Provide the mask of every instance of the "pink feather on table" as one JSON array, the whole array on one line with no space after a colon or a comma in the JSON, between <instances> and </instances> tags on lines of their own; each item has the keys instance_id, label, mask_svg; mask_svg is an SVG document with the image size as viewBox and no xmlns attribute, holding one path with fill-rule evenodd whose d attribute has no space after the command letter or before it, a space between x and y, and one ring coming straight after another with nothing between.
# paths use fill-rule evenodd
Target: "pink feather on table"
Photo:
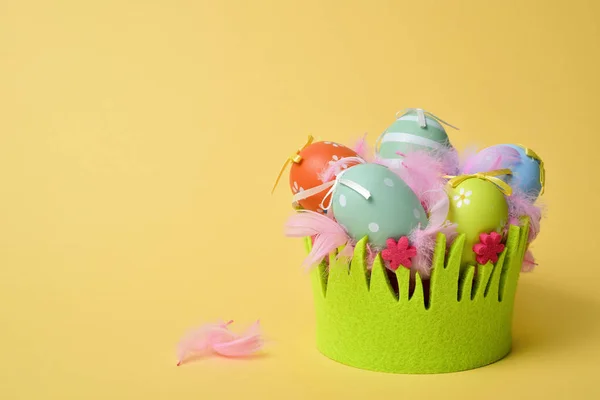
<instances>
[{"instance_id":1,"label":"pink feather on table","mask_svg":"<svg viewBox=\"0 0 600 400\"><path fill-rule=\"evenodd\" d=\"M178 345L177 352L178 362L181 363L187 354L193 353L197 355L201 355L209 352L211 347L211 338L226 335L228 331L226 327L231 321L227 324L223 323L206 324L190 331L181 339Z\"/></svg>"},{"instance_id":2,"label":"pink feather on table","mask_svg":"<svg viewBox=\"0 0 600 400\"><path fill-rule=\"evenodd\" d=\"M320 262L328 255L339 247L350 243L350 238L344 229L336 222L331 217L308 210L299 210L296 214L292 215L288 220L285 226L285 235L289 237L302 237L315 236L312 248L302 264L306 267L310 267Z\"/></svg>"},{"instance_id":3,"label":"pink feather on table","mask_svg":"<svg viewBox=\"0 0 600 400\"><path fill-rule=\"evenodd\" d=\"M177 352L178 366L182 364L187 357L194 356L202 356L213 352L220 355L230 357L241 357L250 355L260 350L263 345L263 340L260 333L258 321L254 324L244 333L240 335L230 331L228 327L234 321L230 321L226 323L220 323L206 324L192 330L185 335L180 341L177 347Z\"/></svg>"},{"instance_id":4,"label":"pink feather on table","mask_svg":"<svg viewBox=\"0 0 600 400\"><path fill-rule=\"evenodd\" d=\"M247 331L240 336L233 339L234 340L218 342L213 344L213 350L219 354L228 357L243 357L254 353L260 350L263 345L263 339L260 333L260 326L259 321L256 321Z\"/></svg>"}]
</instances>

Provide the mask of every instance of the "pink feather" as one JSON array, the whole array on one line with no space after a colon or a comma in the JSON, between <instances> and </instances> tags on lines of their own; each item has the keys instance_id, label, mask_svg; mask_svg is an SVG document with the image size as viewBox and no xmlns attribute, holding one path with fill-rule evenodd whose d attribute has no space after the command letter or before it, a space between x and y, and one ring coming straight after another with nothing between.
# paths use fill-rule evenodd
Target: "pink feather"
<instances>
[{"instance_id":1,"label":"pink feather","mask_svg":"<svg viewBox=\"0 0 600 400\"><path fill-rule=\"evenodd\" d=\"M442 227L446 223L448 214L449 213L450 203L447 193L442 189L429 191L427 196L431 199L437 199L428 204L428 210L429 214L428 219L429 221L428 228Z\"/></svg>"},{"instance_id":2,"label":"pink feather","mask_svg":"<svg viewBox=\"0 0 600 400\"><path fill-rule=\"evenodd\" d=\"M371 270L374 262L377 255L380 251L381 249L376 248L376 247L369 243L367 243L366 246L366 250L367 254L366 258L367 270Z\"/></svg>"},{"instance_id":3,"label":"pink feather","mask_svg":"<svg viewBox=\"0 0 600 400\"><path fill-rule=\"evenodd\" d=\"M206 324L198 328L196 328L188 332L179 342L177 351L178 360L180 364L187 355L192 353L197 354L203 354L209 351L211 343L213 337L220 337L228 334L226 326L233 321L225 323Z\"/></svg>"},{"instance_id":4,"label":"pink feather","mask_svg":"<svg viewBox=\"0 0 600 400\"><path fill-rule=\"evenodd\" d=\"M177 347L177 357L178 361L177 365L181 365L185 359L191 356L200 356L205 355L212 351L220 355L231 357L240 357L249 355L261 349L263 344L263 341L259 331L259 321L254 324L243 334L239 335L230 331L228 327L233 321L225 323L206 324L189 332L182 338Z\"/></svg>"},{"instance_id":5,"label":"pink feather","mask_svg":"<svg viewBox=\"0 0 600 400\"><path fill-rule=\"evenodd\" d=\"M213 350L220 355L228 357L243 357L254 353L260 350L263 345L263 340L260 333L260 326L259 321L256 321L245 333L229 341L218 342L213 344Z\"/></svg>"},{"instance_id":6,"label":"pink feather","mask_svg":"<svg viewBox=\"0 0 600 400\"><path fill-rule=\"evenodd\" d=\"M529 218L530 224L528 243L531 243L537 236L539 234L543 208L535 204L535 199L521 192L515 191L511 196L507 196L507 200L509 208L509 222L515 225L519 225L520 218L524 216Z\"/></svg>"},{"instance_id":7,"label":"pink feather","mask_svg":"<svg viewBox=\"0 0 600 400\"><path fill-rule=\"evenodd\" d=\"M441 149L429 151L420 150L412 151L405 153L398 153L408 165L408 168L414 171L424 168L429 170L435 169L439 175L457 175L460 170L460 156L456 149L452 148L445 148ZM390 168L399 168L400 159L384 159L377 155L372 162L384 165Z\"/></svg>"},{"instance_id":8,"label":"pink feather","mask_svg":"<svg viewBox=\"0 0 600 400\"><path fill-rule=\"evenodd\" d=\"M339 247L350 243L350 238L343 228L330 217L308 210L299 210L296 214L292 215L288 220L285 226L285 235L289 237L302 237L315 236L312 248L310 252L303 262L304 267L309 267L319 263L328 255Z\"/></svg>"},{"instance_id":9,"label":"pink feather","mask_svg":"<svg viewBox=\"0 0 600 400\"><path fill-rule=\"evenodd\" d=\"M474 158L475 157L476 157L478 152L479 146L475 145L470 145L465 149L461 152L460 156L459 165L459 173L465 170L466 166L472 163Z\"/></svg>"},{"instance_id":10,"label":"pink feather","mask_svg":"<svg viewBox=\"0 0 600 400\"><path fill-rule=\"evenodd\" d=\"M412 270L418 271L422 278L429 278L431 271L434 252L438 233L441 233L445 235L449 244L453 241L456 235L456 224L448 224L436 228L416 229L411 232L409 238L413 246L415 246L417 250L417 254L413 261Z\"/></svg>"},{"instance_id":11,"label":"pink feather","mask_svg":"<svg viewBox=\"0 0 600 400\"><path fill-rule=\"evenodd\" d=\"M367 161L370 157L370 149L368 143L366 139L368 134L364 133L366 134L360 139L356 142L352 149L358 154L358 156Z\"/></svg>"},{"instance_id":12,"label":"pink feather","mask_svg":"<svg viewBox=\"0 0 600 400\"><path fill-rule=\"evenodd\" d=\"M441 161L442 167L442 172L447 175L458 175L460 170L460 156L457 150L453 148L447 148L449 149L439 150L434 153L435 157Z\"/></svg>"},{"instance_id":13,"label":"pink feather","mask_svg":"<svg viewBox=\"0 0 600 400\"><path fill-rule=\"evenodd\" d=\"M349 241L338 254L338 258L341 259L345 259L347 260L352 258L354 253L354 247Z\"/></svg>"},{"instance_id":14,"label":"pink feather","mask_svg":"<svg viewBox=\"0 0 600 400\"><path fill-rule=\"evenodd\" d=\"M436 190L444 186L443 171L443 164L441 160L435 158L429 153L421 151L416 151L406 154L398 168L393 168L401 178L413 191L417 196L421 198L423 194L431 190Z\"/></svg>"},{"instance_id":15,"label":"pink feather","mask_svg":"<svg viewBox=\"0 0 600 400\"><path fill-rule=\"evenodd\" d=\"M431 272L433 255L435 248L437 236L440 232L447 237L447 243L451 243L457 234L456 228L456 224L452 224L447 221L447 217L449 210L449 198L442 189L443 197L440 196L438 201L432 204L430 208L429 223L425 229L417 228L413 230L409 236L410 243L417 248L417 255L413 260L413 267L410 269L418 272L422 278L428 278Z\"/></svg>"},{"instance_id":16,"label":"pink feather","mask_svg":"<svg viewBox=\"0 0 600 400\"><path fill-rule=\"evenodd\" d=\"M328 182L332 180L342 171L354 165L358 164L362 164L366 162L363 158L359 157L345 157L333 162L332 161L319 176L322 182Z\"/></svg>"},{"instance_id":17,"label":"pink feather","mask_svg":"<svg viewBox=\"0 0 600 400\"><path fill-rule=\"evenodd\" d=\"M443 170L443 162L439 159L435 158L431 153L421 151L417 151L406 154L403 160L377 159L375 162L386 166L397 175L402 181L406 183L417 196L427 211L429 211L429 207L434 204L447 198L447 194L442 190L446 183Z\"/></svg>"},{"instance_id":18,"label":"pink feather","mask_svg":"<svg viewBox=\"0 0 600 400\"><path fill-rule=\"evenodd\" d=\"M532 272L534 269L538 264L537 264L533 255L531 251L527 250L524 258L521 270L521 272Z\"/></svg>"},{"instance_id":19,"label":"pink feather","mask_svg":"<svg viewBox=\"0 0 600 400\"><path fill-rule=\"evenodd\" d=\"M470 174L478 172L484 172L504 168L510 168L520 162L521 160L519 152L515 149L509 146L495 146L484 149L468 159L465 164L462 171L463 174Z\"/></svg>"}]
</instances>

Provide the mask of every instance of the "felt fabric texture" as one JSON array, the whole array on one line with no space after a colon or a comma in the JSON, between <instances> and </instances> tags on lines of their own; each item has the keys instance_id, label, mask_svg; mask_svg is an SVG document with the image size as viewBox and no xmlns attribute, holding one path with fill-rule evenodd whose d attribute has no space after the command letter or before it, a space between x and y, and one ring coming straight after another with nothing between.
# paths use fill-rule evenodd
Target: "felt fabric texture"
<instances>
[{"instance_id":1,"label":"felt fabric texture","mask_svg":"<svg viewBox=\"0 0 600 400\"><path fill-rule=\"evenodd\" d=\"M528 228L527 221L522 227L510 226L505 249L495 264L480 265L467 267L462 274L460 266L465 238L462 234L453 243L447 257L445 257L446 240L443 234L438 235L434 256L430 287L429 304L425 304L423 284L417 273L414 292L410 294L410 270L400 267L394 273L399 288L397 297L379 254L376 258L372 270L368 273L364 261L367 255L365 238L356 245L351 263L341 263L331 253L329 268L322 264L311 272L316 314L316 335L317 347L322 354L340 363L359 368L383 372L420 374L452 372L476 368L498 361L510 352L512 339L511 330L514 300L520 270L526 248Z\"/></svg>"}]
</instances>

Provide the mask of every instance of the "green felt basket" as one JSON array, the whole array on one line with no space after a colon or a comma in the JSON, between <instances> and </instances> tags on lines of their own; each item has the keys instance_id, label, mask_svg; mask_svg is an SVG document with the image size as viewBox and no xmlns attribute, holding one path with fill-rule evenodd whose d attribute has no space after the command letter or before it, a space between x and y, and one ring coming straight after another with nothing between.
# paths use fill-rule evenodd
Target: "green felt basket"
<instances>
[{"instance_id":1,"label":"green felt basket","mask_svg":"<svg viewBox=\"0 0 600 400\"><path fill-rule=\"evenodd\" d=\"M433 261L433 268L429 284L429 296L425 296L422 282L417 274L413 291L409 291L410 271L400 266L395 274L388 275L379 254L376 258L371 271L366 268L366 238L356 245L351 263L337 261L335 254L331 254L329 270L323 263L311 272L316 314L316 338L318 350L327 357L346 365L369 370L397 373L420 374L455 372L480 367L500 360L510 352L512 339L511 332L514 299L521 266L527 245L528 225L526 221L522 227L510 226L505 249L495 265L490 263L477 267L478 274L472 265L461 272L461 257L464 245L464 237L460 236L455 240L446 257L446 239L442 234L438 235ZM393 289L390 277L397 280L397 290ZM306 244L310 250L310 239Z\"/></svg>"}]
</instances>

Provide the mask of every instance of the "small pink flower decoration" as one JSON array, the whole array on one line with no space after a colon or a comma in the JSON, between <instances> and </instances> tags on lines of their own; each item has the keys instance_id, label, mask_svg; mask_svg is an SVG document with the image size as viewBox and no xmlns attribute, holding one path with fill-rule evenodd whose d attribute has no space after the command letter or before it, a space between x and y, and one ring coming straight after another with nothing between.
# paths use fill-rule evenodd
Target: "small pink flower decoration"
<instances>
[{"instance_id":1,"label":"small pink flower decoration","mask_svg":"<svg viewBox=\"0 0 600 400\"><path fill-rule=\"evenodd\" d=\"M482 233L479 237L481 241L473 246L473 250L477 256L476 257L477 262L482 265L490 261L495 264L498 260L498 255L505 249L505 245L501 243L502 237L499 233L495 232L491 232L490 234Z\"/></svg>"},{"instance_id":2,"label":"small pink flower decoration","mask_svg":"<svg viewBox=\"0 0 600 400\"><path fill-rule=\"evenodd\" d=\"M409 245L408 237L403 236L397 242L391 238L386 240L387 247L381 253L383 259L389 262L390 269L394 271L401 265L409 269L412 265L412 261L411 258L416 256L417 252L416 248Z\"/></svg>"}]
</instances>

